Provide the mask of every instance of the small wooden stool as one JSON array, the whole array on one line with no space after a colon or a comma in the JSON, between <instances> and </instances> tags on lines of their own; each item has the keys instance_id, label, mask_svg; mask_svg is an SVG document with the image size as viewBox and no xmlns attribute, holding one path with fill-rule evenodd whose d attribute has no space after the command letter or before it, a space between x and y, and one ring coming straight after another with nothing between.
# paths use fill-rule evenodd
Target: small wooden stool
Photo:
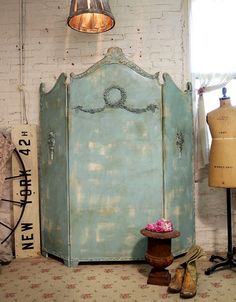
<instances>
[{"instance_id":1,"label":"small wooden stool","mask_svg":"<svg viewBox=\"0 0 236 302\"><path fill-rule=\"evenodd\" d=\"M173 262L174 258L171 252L171 238L175 238L180 236L180 232L175 230L171 232L161 232L163 233L150 231L146 229L142 229L140 233L148 238L148 244L147 251L145 254L145 259L150 265L154 267L151 271L146 284L150 284L168 286L170 282L171 278L170 272L164 268L168 267Z\"/></svg>"}]
</instances>

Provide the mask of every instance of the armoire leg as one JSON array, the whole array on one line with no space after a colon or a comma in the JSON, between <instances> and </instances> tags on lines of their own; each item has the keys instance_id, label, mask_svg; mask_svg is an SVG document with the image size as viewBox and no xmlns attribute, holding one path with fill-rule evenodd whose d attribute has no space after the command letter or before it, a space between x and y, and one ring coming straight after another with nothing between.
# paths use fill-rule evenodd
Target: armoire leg
<instances>
[{"instance_id":1,"label":"armoire leg","mask_svg":"<svg viewBox=\"0 0 236 302\"><path fill-rule=\"evenodd\" d=\"M44 251L42 251L41 255L42 253L42 257L43 256L47 258L48 258L48 253Z\"/></svg>"},{"instance_id":2,"label":"armoire leg","mask_svg":"<svg viewBox=\"0 0 236 302\"><path fill-rule=\"evenodd\" d=\"M78 260L63 259L64 264L69 267L74 267L78 266L79 263Z\"/></svg>"}]
</instances>

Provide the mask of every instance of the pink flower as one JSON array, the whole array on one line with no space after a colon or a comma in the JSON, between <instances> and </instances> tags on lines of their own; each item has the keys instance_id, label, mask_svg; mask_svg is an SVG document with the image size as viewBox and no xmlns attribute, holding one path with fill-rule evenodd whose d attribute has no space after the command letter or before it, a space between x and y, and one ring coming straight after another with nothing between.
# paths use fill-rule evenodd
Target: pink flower
<instances>
[{"instance_id":1,"label":"pink flower","mask_svg":"<svg viewBox=\"0 0 236 302\"><path fill-rule=\"evenodd\" d=\"M96 276L89 276L88 275L87 280L96 280Z\"/></svg>"},{"instance_id":2,"label":"pink flower","mask_svg":"<svg viewBox=\"0 0 236 302\"><path fill-rule=\"evenodd\" d=\"M203 299L208 298L209 298L209 294L206 292L201 293L199 294L201 298L205 298Z\"/></svg>"},{"instance_id":3,"label":"pink flower","mask_svg":"<svg viewBox=\"0 0 236 302\"><path fill-rule=\"evenodd\" d=\"M28 276L20 276L19 279L22 280L26 280L30 277Z\"/></svg>"},{"instance_id":4,"label":"pink flower","mask_svg":"<svg viewBox=\"0 0 236 302\"><path fill-rule=\"evenodd\" d=\"M60 276L56 275L58 276L53 276L53 280L61 280L62 278L62 276Z\"/></svg>"},{"instance_id":5,"label":"pink flower","mask_svg":"<svg viewBox=\"0 0 236 302\"><path fill-rule=\"evenodd\" d=\"M157 219L156 226L156 231L159 232L169 232L173 231L173 225L171 221L163 218L162 218L158 220Z\"/></svg>"},{"instance_id":6,"label":"pink flower","mask_svg":"<svg viewBox=\"0 0 236 302\"><path fill-rule=\"evenodd\" d=\"M45 273L50 271L50 269L48 268L43 268L45 269L41 269L41 273Z\"/></svg>"},{"instance_id":7,"label":"pink flower","mask_svg":"<svg viewBox=\"0 0 236 302\"><path fill-rule=\"evenodd\" d=\"M150 231L159 232L172 232L173 230L173 225L171 221L163 218L160 219L155 222L157 223L147 224L145 228L146 229Z\"/></svg>"},{"instance_id":8,"label":"pink flower","mask_svg":"<svg viewBox=\"0 0 236 302\"><path fill-rule=\"evenodd\" d=\"M198 89L198 95L202 96L205 92L205 87L202 87Z\"/></svg>"},{"instance_id":9,"label":"pink flower","mask_svg":"<svg viewBox=\"0 0 236 302\"><path fill-rule=\"evenodd\" d=\"M150 287L146 284L140 284L139 287L141 289L146 289Z\"/></svg>"},{"instance_id":10,"label":"pink flower","mask_svg":"<svg viewBox=\"0 0 236 302\"><path fill-rule=\"evenodd\" d=\"M127 299L131 298L131 297L130 293L121 293L120 296L121 299Z\"/></svg>"},{"instance_id":11,"label":"pink flower","mask_svg":"<svg viewBox=\"0 0 236 302\"><path fill-rule=\"evenodd\" d=\"M167 299L168 297L168 293L160 293L159 296L161 299Z\"/></svg>"},{"instance_id":12,"label":"pink flower","mask_svg":"<svg viewBox=\"0 0 236 302\"><path fill-rule=\"evenodd\" d=\"M66 288L68 289L72 289L76 288L76 284L67 284Z\"/></svg>"},{"instance_id":13,"label":"pink flower","mask_svg":"<svg viewBox=\"0 0 236 302\"><path fill-rule=\"evenodd\" d=\"M224 273L223 278L228 279L232 279L234 277L230 274L225 274Z\"/></svg>"},{"instance_id":14,"label":"pink flower","mask_svg":"<svg viewBox=\"0 0 236 302\"><path fill-rule=\"evenodd\" d=\"M43 299L48 299L53 298L54 294L55 293L44 293L43 295Z\"/></svg>"},{"instance_id":15,"label":"pink flower","mask_svg":"<svg viewBox=\"0 0 236 302\"><path fill-rule=\"evenodd\" d=\"M37 288L39 288L41 284L31 284L31 286L30 286L32 289Z\"/></svg>"},{"instance_id":16,"label":"pink flower","mask_svg":"<svg viewBox=\"0 0 236 302\"><path fill-rule=\"evenodd\" d=\"M92 298L92 294L90 293L86 293L80 296L82 297L80 298L85 299L91 299Z\"/></svg>"},{"instance_id":17,"label":"pink flower","mask_svg":"<svg viewBox=\"0 0 236 302\"><path fill-rule=\"evenodd\" d=\"M113 269L105 269L104 272L107 273L112 273L113 271Z\"/></svg>"},{"instance_id":18,"label":"pink flower","mask_svg":"<svg viewBox=\"0 0 236 302\"><path fill-rule=\"evenodd\" d=\"M6 298L13 297L15 297L16 293L9 292L8 291L5 295Z\"/></svg>"},{"instance_id":19,"label":"pink flower","mask_svg":"<svg viewBox=\"0 0 236 302\"><path fill-rule=\"evenodd\" d=\"M112 288L112 284L103 284L103 288L106 289L111 289Z\"/></svg>"},{"instance_id":20,"label":"pink flower","mask_svg":"<svg viewBox=\"0 0 236 302\"><path fill-rule=\"evenodd\" d=\"M130 278L130 276L121 276L121 279L124 280L129 280Z\"/></svg>"},{"instance_id":21,"label":"pink flower","mask_svg":"<svg viewBox=\"0 0 236 302\"><path fill-rule=\"evenodd\" d=\"M212 283L213 287L218 288L223 286L219 283L221 282L212 282L211 285Z\"/></svg>"},{"instance_id":22,"label":"pink flower","mask_svg":"<svg viewBox=\"0 0 236 302\"><path fill-rule=\"evenodd\" d=\"M150 231L156 231L156 224L147 224L145 228L146 229Z\"/></svg>"}]
</instances>

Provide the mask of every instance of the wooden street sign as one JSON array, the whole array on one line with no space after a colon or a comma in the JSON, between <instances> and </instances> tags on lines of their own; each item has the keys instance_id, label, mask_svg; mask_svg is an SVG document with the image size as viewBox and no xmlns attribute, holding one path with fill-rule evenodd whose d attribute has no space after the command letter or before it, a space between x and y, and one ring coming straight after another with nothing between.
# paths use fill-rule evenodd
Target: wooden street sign
<instances>
[{"instance_id":1,"label":"wooden street sign","mask_svg":"<svg viewBox=\"0 0 236 302\"><path fill-rule=\"evenodd\" d=\"M12 164L12 174L20 177L16 177L13 182L13 199L18 206L13 206L14 222L20 221L14 233L15 243L15 256L19 258L33 257L40 254L40 234L39 211L39 199L38 176L38 167L37 144L37 125L26 125L21 125L15 126L12 130L12 141L16 147L22 161L25 169L22 169L22 164L20 164L18 159L13 157ZM24 210L21 219L19 220L19 216L21 212L23 206Z\"/></svg>"}]
</instances>

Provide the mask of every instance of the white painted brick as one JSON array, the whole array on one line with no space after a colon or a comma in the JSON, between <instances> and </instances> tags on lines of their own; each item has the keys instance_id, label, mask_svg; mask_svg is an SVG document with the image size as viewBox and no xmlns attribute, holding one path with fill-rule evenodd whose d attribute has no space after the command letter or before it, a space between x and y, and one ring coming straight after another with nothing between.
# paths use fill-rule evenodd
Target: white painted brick
<instances>
[{"instance_id":1,"label":"white painted brick","mask_svg":"<svg viewBox=\"0 0 236 302\"><path fill-rule=\"evenodd\" d=\"M24 49L24 75L28 118L31 123L38 123L39 115L39 88L40 82L45 82L47 91L51 89L61 72L70 73L81 73L103 57L109 47L121 47L128 59L132 61L151 74L160 71L169 73L180 88L185 89L185 82L189 79L187 50L188 34L186 26L188 22L186 9L188 0L110 0L110 5L116 20L116 24L112 31L97 35L88 35L71 30L66 24L69 11L69 1L59 0L43 0L39 1L31 0L25 0ZM0 21L0 37L1 41L0 54L0 128L9 131L14 124L21 122L20 107L20 94L17 88L19 81L19 0L1 0ZM226 228L226 216L225 197L223 193L208 187L205 175L196 187L196 226L197 242L208 250L225 250L226 238L225 234ZM11 22L9 22L9 12L11 12ZM234 223L236 220L236 214L234 209Z\"/></svg>"}]
</instances>

